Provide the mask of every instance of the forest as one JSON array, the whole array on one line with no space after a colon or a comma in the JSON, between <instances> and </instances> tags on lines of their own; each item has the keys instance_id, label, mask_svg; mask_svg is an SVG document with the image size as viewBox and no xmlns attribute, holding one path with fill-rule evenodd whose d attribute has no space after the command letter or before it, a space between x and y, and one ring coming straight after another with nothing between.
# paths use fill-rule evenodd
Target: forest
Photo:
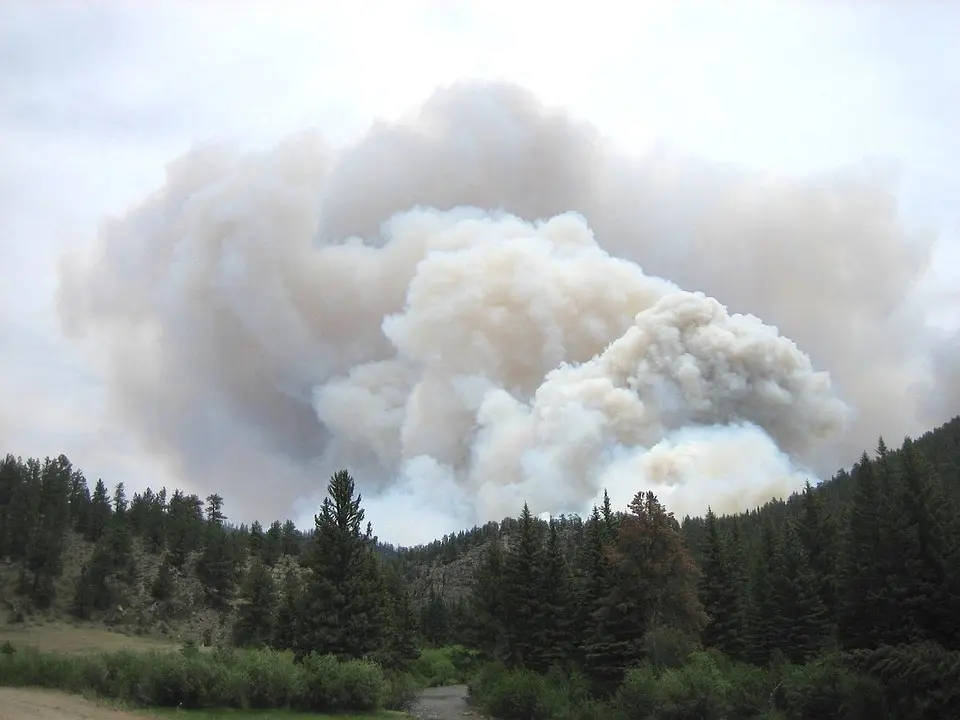
<instances>
[{"instance_id":1,"label":"forest","mask_svg":"<svg viewBox=\"0 0 960 720\"><path fill-rule=\"evenodd\" d=\"M224 498L148 489L129 495L123 484L92 483L64 456L42 459L7 456L0 463L0 593L10 625L63 621L169 636L184 644L178 655L145 659L129 652L70 661L7 642L0 653L0 685L43 685L171 707L290 707L312 710L407 708L418 687L466 682L478 710L500 719L662 720L683 718L898 719L960 717L960 422L960 418L890 449L882 438L851 467L803 491L736 515L676 518L656 495L641 487L626 509L605 502L587 515L538 520L525 505L516 517L449 534L423 547L399 547L380 541L365 518L362 496L346 469L333 474L313 529L301 533L290 520L246 526L229 523Z\"/></svg>"}]
</instances>

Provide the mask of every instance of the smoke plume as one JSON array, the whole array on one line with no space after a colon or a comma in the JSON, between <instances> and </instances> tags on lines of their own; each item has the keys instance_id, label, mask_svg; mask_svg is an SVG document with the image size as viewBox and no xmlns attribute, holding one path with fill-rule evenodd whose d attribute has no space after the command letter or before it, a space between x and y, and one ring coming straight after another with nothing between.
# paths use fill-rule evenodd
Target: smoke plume
<instances>
[{"instance_id":1,"label":"smoke plume","mask_svg":"<svg viewBox=\"0 0 960 720\"><path fill-rule=\"evenodd\" d=\"M105 223L95 247L62 260L59 305L64 331L87 344L103 366L111 397L110 420L125 425L177 477L204 492L220 491L233 504L234 519L269 519L312 510L332 470L348 466L380 514L372 513L382 537L397 540L403 518L425 538L475 522L514 514L525 500L534 512L583 511L605 487L622 503L639 489L656 489L676 513L751 507L838 467L884 436L914 432L951 404L930 399L938 375L956 376L954 364L924 360L932 342L911 292L927 267L932 238L909 235L899 221L892 176L870 166L802 179L769 177L709 163L665 147L629 157L586 125L541 104L523 89L502 83L466 82L439 90L416 113L395 123L378 123L354 146L330 149L316 134L295 135L269 151L243 154L224 147L198 147L169 165L165 185L127 215Z\"/></svg>"}]
</instances>

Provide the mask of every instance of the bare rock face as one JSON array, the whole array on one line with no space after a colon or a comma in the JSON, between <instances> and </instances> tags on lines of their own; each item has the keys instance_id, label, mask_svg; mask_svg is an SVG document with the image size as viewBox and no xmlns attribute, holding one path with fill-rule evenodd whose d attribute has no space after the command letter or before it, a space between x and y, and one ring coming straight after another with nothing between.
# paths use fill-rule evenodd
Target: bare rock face
<instances>
[{"instance_id":1,"label":"bare rock face","mask_svg":"<svg viewBox=\"0 0 960 720\"><path fill-rule=\"evenodd\" d=\"M472 548L452 562L435 561L431 565L417 567L411 577L411 590L415 604L425 602L433 589L438 590L444 599L450 601L466 598L471 591L474 573L487 552L487 544Z\"/></svg>"}]
</instances>

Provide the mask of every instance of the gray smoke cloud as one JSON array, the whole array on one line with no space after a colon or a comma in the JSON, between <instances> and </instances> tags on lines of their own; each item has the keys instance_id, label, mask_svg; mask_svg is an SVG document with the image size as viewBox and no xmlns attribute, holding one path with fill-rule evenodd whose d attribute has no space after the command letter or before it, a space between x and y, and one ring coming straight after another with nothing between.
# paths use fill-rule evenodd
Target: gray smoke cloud
<instances>
[{"instance_id":1,"label":"gray smoke cloud","mask_svg":"<svg viewBox=\"0 0 960 720\"><path fill-rule=\"evenodd\" d=\"M605 486L622 502L641 488L657 489L677 513L747 508L850 461L880 433L895 438L944 419L956 406L937 381L958 375L952 357L936 350L913 290L927 269L933 238L908 233L898 218L894 175L875 165L802 178L773 177L713 164L665 146L632 156L560 110L547 108L524 89L505 83L463 82L438 90L422 107L401 121L375 124L355 146L331 149L317 133L296 134L269 151L245 154L225 147L198 147L169 165L165 185L125 216L105 222L97 243L60 263L59 311L65 332L91 349L109 380L111 422L123 423L180 478L229 498L235 518L270 518L308 510L334 468L351 467L366 495L392 511L447 523L439 532L512 513L526 500L534 512L584 510Z\"/></svg>"}]
</instances>

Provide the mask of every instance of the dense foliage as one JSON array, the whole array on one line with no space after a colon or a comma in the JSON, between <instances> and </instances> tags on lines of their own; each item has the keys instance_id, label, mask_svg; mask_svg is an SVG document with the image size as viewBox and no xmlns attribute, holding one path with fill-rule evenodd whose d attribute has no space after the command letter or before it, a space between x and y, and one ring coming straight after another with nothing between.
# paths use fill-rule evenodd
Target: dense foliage
<instances>
[{"instance_id":1,"label":"dense foliage","mask_svg":"<svg viewBox=\"0 0 960 720\"><path fill-rule=\"evenodd\" d=\"M101 480L91 487L66 458L0 460L0 558L16 576L6 594L13 622L32 612L70 611L80 621L124 622L117 609L148 595L152 616L173 623L204 607L225 629L221 636L265 659L278 650L295 669L322 663L371 662L391 688L413 678L424 647L461 646L437 671L420 671L417 683L436 683L469 677L476 702L501 718L574 717L670 718L674 717L913 718L960 717L960 417L893 451L882 440L849 470L787 498L738 515L676 519L655 495L640 488L629 508L613 509L608 498L588 516L537 520L525 505L518 517L452 534L426 546L406 548L381 544L365 522L362 501L348 472L335 473L312 532L302 533L289 521L238 527L227 523L223 497L148 490L128 496L122 483L110 491ZM436 580L466 569L471 582L467 593ZM187 577L203 590L184 601ZM3 661L1 681L10 681L14 660ZM30 656L30 667L47 662Z\"/></svg>"}]
</instances>

